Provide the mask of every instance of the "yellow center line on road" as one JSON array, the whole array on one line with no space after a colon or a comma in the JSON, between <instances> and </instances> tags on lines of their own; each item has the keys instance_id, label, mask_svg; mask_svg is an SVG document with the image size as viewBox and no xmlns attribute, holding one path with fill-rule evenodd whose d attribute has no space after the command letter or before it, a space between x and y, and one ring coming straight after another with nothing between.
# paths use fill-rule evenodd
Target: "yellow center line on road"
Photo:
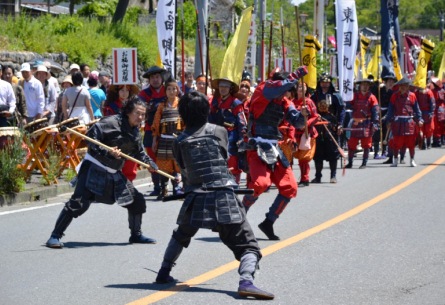
<instances>
[{"instance_id":1,"label":"yellow center line on road","mask_svg":"<svg viewBox=\"0 0 445 305\"><path fill-rule=\"evenodd\" d=\"M397 193L420 179L432 171L445 161L445 155L444 155L432 164L398 185L362 204L321 224L280 242L278 242L261 250L263 257L274 253L335 225L352 217L358 214L381 201ZM236 269L240 266L238 261L233 261L216 268L180 284L157 292L127 304L128 305L148 305L164 299L190 287L198 285L231 271Z\"/></svg>"}]
</instances>

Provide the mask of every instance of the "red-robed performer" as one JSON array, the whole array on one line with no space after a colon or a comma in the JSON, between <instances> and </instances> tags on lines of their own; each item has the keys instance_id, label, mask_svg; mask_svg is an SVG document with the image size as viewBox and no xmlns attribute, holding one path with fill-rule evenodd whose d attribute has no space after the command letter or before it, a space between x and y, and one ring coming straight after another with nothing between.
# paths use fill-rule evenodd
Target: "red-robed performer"
<instances>
[{"instance_id":1,"label":"red-robed performer","mask_svg":"<svg viewBox=\"0 0 445 305\"><path fill-rule=\"evenodd\" d=\"M422 136L420 148L423 149L431 149L431 139L433 135L434 127L434 122L435 100L434 95L431 89L427 88L412 87L416 89L414 92L416 96L417 102L418 100L420 110L422 114L423 124L421 128Z\"/></svg>"},{"instance_id":2,"label":"red-robed performer","mask_svg":"<svg viewBox=\"0 0 445 305\"><path fill-rule=\"evenodd\" d=\"M392 167L397 167L398 163L398 153L402 147L406 147L409 151L411 160L410 161L410 166L415 168L416 164L414 160L416 140L418 129L417 125L421 128L423 124L422 115L415 94L409 91L409 87L412 81L404 77L394 85L398 87L398 91L394 93L391 97L387 115L387 120L391 125L391 130L393 137L393 142L394 154Z\"/></svg>"},{"instance_id":3,"label":"red-robed performer","mask_svg":"<svg viewBox=\"0 0 445 305\"><path fill-rule=\"evenodd\" d=\"M271 240L279 240L279 237L275 235L273 227L274 223L284 210L291 199L297 196L297 182L289 163L277 143L282 137L278 127L282 120L286 118L295 128L302 128L304 124L304 116L309 114L307 107L303 107L301 112L297 110L290 100L283 98L286 92L296 85L298 79L307 74L307 68L302 66L284 80L269 80L258 85L252 96L249 112L249 124L247 148L247 158L249 167L250 180L247 187L254 190L254 194L244 196L243 203L247 211L254 204L260 195L270 187L272 183L276 184L279 193L270 207L265 219L259 226L260 230Z\"/></svg>"},{"instance_id":4,"label":"red-robed performer","mask_svg":"<svg viewBox=\"0 0 445 305\"><path fill-rule=\"evenodd\" d=\"M300 111L305 103L310 113L310 117L308 117L307 122L308 135L313 139L317 138L318 134L314 124L318 121L318 115L315 103L307 96L307 85L304 83L298 82L297 86L297 99L294 99L294 103L298 111ZM309 186L309 180L310 166L309 164L310 160L304 161L299 159L299 164L301 176L298 186ZM296 129L295 135L297 144L301 142L303 134L305 133L305 127Z\"/></svg>"},{"instance_id":5,"label":"red-robed performer","mask_svg":"<svg viewBox=\"0 0 445 305\"><path fill-rule=\"evenodd\" d=\"M366 168L370 149L372 145L373 126L378 123L378 100L370 91L370 86L373 80L367 79L361 79L356 81L359 86L359 92L354 93L354 98L351 102L350 105L352 109L352 117L350 124L351 135L348 141L348 163L345 168L352 168L354 156L359 140L363 149L363 156L362 165L358 168L362 169Z\"/></svg>"}]
</instances>

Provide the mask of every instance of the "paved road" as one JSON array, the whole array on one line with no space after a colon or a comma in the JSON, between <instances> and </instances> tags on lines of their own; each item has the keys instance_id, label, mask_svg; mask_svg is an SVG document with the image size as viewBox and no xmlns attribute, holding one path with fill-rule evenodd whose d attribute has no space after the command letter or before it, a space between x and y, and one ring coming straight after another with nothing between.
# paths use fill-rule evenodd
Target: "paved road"
<instances>
[{"instance_id":1,"label":"paved road","mask_svg":"<svg viewBox=\"0 0 445 305\"><path fill-rule=\"evenodd\" d=\"M360 162L342 178L340 169L337 185L329 184L326 169L324 183L299 189L298 197L292 201L276 224L276 232L282 239L277 242L267 241L257 227L275 196L277 189L270 189L249 211L248 218L259 240L264 255L256 279L256 284L276 294L276 298L267 304L300 304L311 305L350 304L445 305L445 222L444 185L445 148L417 152L418 167L412 169L405 164L393 169L372 159L366 170L357 169ZM63 250L47 249L44 244L49 235L66 196L60 196L40 205L3 207L0 213L0 305L11 305L156 304L168 305L249 304L253 301L238 298L236 291L238 278L237 265L230 251L221 244L215 233L205 230L199 232L188 249L184 251L172 273L181 282L175 287L167 287L153 283L181 205L180 201L165 203L147 200L148 210L144 217L143 229L145 234L158 239L157 245L130 245L126 211L120 207L94 204L86 214L72 222L63 240L66 246ZM147 185L140 188L145 191L149 189Z\"/></svg>"}]
</instances>

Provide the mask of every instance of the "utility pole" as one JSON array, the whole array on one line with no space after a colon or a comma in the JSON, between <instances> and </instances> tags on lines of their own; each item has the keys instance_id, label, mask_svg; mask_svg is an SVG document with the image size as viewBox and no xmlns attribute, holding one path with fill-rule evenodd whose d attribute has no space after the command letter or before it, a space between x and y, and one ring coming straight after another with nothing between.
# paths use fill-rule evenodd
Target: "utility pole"
<instances>
[{"instance_id":1,"label":"utility pole","mask_svg":"<svg viewBox=\"0 0 445 305\"><path fill-rule=\"evenodd\" d=\"M443 41L444 23L444 13L442 10L439 14L440 22L440 41Z\"/></svg>"}]
</instances>

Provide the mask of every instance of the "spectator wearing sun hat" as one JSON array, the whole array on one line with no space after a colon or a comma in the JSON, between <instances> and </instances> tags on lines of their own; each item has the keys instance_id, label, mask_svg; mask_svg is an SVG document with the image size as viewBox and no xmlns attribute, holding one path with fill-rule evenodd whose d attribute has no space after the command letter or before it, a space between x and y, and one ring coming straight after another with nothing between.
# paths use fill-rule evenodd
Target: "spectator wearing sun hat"
<instances>
[{"instance_id":1,"label":"spectator wearing sun hat","mask_svg":"<svg viewBox=\"0 0 445 305\"><path fill-rule=\"evenodd\" d=\"M56 102L57 96L56 89L53 84L54 83L49 82L50 73L49 73L47 68L43 65L39 65L35 73L35 77L41 82L43 87L45 99L45 106L43 111L42 116L48 118L48 122L50 125L53 124L55 117L55 112Z\"/></svg>"},{"instance_id":2,"label":"spectator wearing sun hat","mask_svg":"<svg viewBox=\"0 0 445 305\"><path fill-rule=\"evenodd\" d=\"M75 73L80 71L80 66L77 64L74 63L70 65L68 72L71 76Z\"/></svg>"},{"instance_id":3,"label":"spectator wearing sun hat","mask_svg":"<svg viewBox=\"0 0 445 305\"><path fill-rule=\"evenodd\" d=\"M22 79L20 80L19 85L23 86L25 96L28 113L27 123L28 123L41 118L44 111L45 103L45 97L43 88L42 84L39 80L35 78L31 72L31 67L29 63L22 63L20 71L22 75Z\"/></svg>"}]
</instances>

